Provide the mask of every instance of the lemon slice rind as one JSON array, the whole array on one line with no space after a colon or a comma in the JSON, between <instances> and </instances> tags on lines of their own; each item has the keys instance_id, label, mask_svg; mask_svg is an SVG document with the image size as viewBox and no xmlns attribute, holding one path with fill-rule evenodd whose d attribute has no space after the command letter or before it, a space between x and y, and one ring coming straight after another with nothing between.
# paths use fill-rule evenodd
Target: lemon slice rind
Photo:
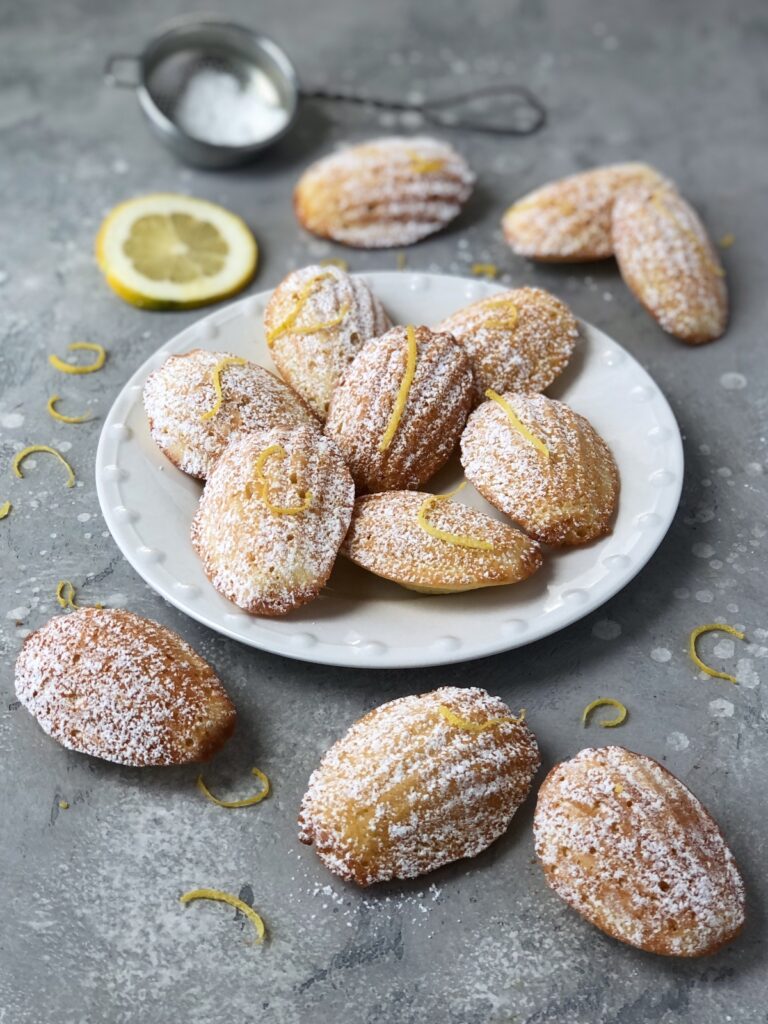
<instances>
[{"instance_id":1,"label":"lemon slice rind","mask_svg":"<svg viewBox=\"0 0 768 1024\"><path fill-rule=\"evenodd\" d=\"M135 198L118 205L106 216L96 238L96 259L110 287L123 299L133 305L148 309L165 310L193 308L221 300L240 291L254 276L258 259L258 248L253 234L242 219L219 205L201 199L170 193L156 193ZM135 223L143 217L155 215L168 216L175 213L183 214L212 224L227 247L226 260L218 272L209 276L202 275L188 282L178 283L166 279L154 280L139 271L124 249Z\"/></svg>"}]
</instances>

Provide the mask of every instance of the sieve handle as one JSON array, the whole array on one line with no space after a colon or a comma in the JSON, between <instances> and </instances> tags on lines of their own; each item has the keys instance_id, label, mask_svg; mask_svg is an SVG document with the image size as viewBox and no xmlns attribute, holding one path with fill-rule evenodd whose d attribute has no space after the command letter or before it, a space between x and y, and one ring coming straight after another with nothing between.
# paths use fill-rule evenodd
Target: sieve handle
<instances>
[{"instance_id":1,"label":"sieve handle","mask_svg":"<svg viewBox=\"0 0 768 1024\"><path fill-rule=\"evenodd\" d=\"M126 88L136 88L140 83L140 59L137 55L123 54L113 54L108 57L104 67L104 78L107 84L113 87ZM131 69L129 77L123 77L127 68Z\"/></svg>"}]
</instances>

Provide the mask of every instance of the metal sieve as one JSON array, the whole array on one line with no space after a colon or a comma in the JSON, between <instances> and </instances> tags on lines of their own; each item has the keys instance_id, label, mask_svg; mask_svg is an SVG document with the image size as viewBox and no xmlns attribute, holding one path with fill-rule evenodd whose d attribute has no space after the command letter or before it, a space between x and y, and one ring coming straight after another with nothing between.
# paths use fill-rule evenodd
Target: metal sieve
<instances>
[{"instance_id":1,"label":"metal sieve","mask_svg":"<svg viewBox=\"0 0 768 1024\"><path fill-rule=\"evenodd\" d=\"M284 136L295 123L300 98L348 103L418 114L421 119L439 127L524 136L538 131L545 123L546 111L540 100L525 87L502 82L456 95L412 103L327 90L301 90L294 67L282 48L269 38L244 26L196 15L174 21L149 42L139 56L116 54L108 58L104 74L109 84L134 89L153 132L181 159L198 167L221 168L246 163Z\"/></svg>"},{"instance_id":2,"label":"metal sieve","mask_svg":"<svg viewBox=\"0 0 768 1024\"><path fill-rule=\"evenodd\" d=\"M116 54L109 58L104 71L109 84L135 89L144 114L156 136L183 160L197 166L220 168L245 163L286 134L294 123L298 106L299 87L295 69L282 49L269 38L240 25L197 17L174 22L150 41L139 56Z\"/></svg>"}]
</instances>

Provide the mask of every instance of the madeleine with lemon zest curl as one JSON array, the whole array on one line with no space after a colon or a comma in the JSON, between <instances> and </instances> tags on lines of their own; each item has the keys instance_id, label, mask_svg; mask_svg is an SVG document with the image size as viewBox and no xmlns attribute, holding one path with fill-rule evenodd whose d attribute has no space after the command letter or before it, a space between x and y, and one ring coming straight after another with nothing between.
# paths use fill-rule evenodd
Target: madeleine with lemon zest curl
<instances>
[{"instance_id":1,"label":"madeleine with lemon zest curl","mask_svg":"<svg viewBox=\"0 0 768 1024\"><path fill-rule=\"evenodd\" d=\"M203 422L210 420L216 416L221 408L223 397L221 378L221 373L226 367L231 365L242 366L246 365L246 360L239 357L233 357L229 356L222 359L212 368L211 375L211 380L214 388L215 396L215 402L212 408L201 414L200 418Z\"/></svg>"},{"instance_id":2,"label":"madeleine with lemon zest curl","mask_svg":"<svg viewBox=\"0 0 768 1024\"><path fill-rule=\"evenodd\" d=\"M543 559L539 545L520 531L468 505L447 500L451 495L436 495L413 491L388 491L360 496L356 502L351 524L341 552L361 568L416 592L431 594L450 594L482 588L516 584L528 578L540 568Z\"/></svg>"},{"instance_id":3,"label":"madeleine with lemon zest curl","mask_svg":"<svg viewBox=\"0 0 768 1024\"><path fill-rule=\"evenodd\" d=\"M722 679L738 685L738 681L735 676L712 668L703 662L697 652L696 645L698 638L708 632L721 631L730 634L740 640L745 640L745 633L729 625L721 623L711 623L694 628L691 632L689 640L689 657L700 670L713 677Z\"/></svg>"},{"instance_id":4,"label":"madeleine with lemon zest curl","mask_svg":"<svg viewBox=\"0 0 768 1024\"><path fill-rule=\"evenodd\" d=\"M96 358L92 363L84 365L75 365L67 363L54 354L49 355L49 363L58 371L74 375L80 375L92 373L101 369L105 365L107 354L106 349L101 344L86 342L75 342L68 345L67 349L71 351L85 350L96 353Z\"/></svg>"},{"instance_id":5,"label":"madeleine with lemon zest curl","mask_svg":"<svg viewBox=\"0 0 768 1024\"><path fill-rule=\"evenodd\" d=\"M46 407L49 414L55 419L61 422L69 424L81 424L87 422L92 418L90 412L80 416L68 416L57 411L55 405L60 399L60 395L54 394L49 399Z\"/></svg>"},{"instance_id":6,"label":"madeleine with lemon zest curl","mask_svg":"<svg viewBox=\"0 0 768 1024\"><path fill-rule=\"evenodd\" d=\"M266 935L266 929L262 918L254 909L243 901L231 894L220 890L204 888L186 892L179 898L182 905L199 900L208 900L226 903L245 915L254 927L257 935L256 944L262 943Z\"/></svg>"},{"instance_id":7,"label":"madeleine with lemon zest curl","mask_svg":"<svg viewBox=\"0 0 768 1024\"><path fill-rule=\"evenodd\" d=\"M210 801L220 807L230 809L242 808L256 805L267 797L270 791L270 783L268 777L257 768L253 767L250 772L261 782L262 787L257 793L242 799L229 801L218 798L209 790L201 773L196 780L196 785L199 791Z\"/></svg>"},{"instance_id":8,"label":"madeleine with lemon zest curl","mask_svg":"<svg viewBox=\"0 0 768 1024\"><path fill-rule=\"evenodd\" d=\"M600 707L612 707L617 709L618 713L614 719L601 719L598 724L602 727L612 728L620 725L626 720L628 713L627 708L620 702L611 698L599 698L586 706L581 717L582 724L586 727L589 715L595 710Z\"/></svg>"},{"instance_id":9,"label":"madeleine with lemon zest curl","mask_svg":"<svg viewBox=\"0 0 768 1024\"><path fill-rule=\"evenodd\" d=\"M30 455L36 453L45 453L53 455L56 458L64 465L68 472L68 477L66 485L69 488L73 487L76 479L74 471L69 463L59 451L49 446L41 445L33 445L25 448L15 455L12 462L12 468L16 477L20 478L24 477L21 467L24 460Z\"/></svg>"}]
</instances>

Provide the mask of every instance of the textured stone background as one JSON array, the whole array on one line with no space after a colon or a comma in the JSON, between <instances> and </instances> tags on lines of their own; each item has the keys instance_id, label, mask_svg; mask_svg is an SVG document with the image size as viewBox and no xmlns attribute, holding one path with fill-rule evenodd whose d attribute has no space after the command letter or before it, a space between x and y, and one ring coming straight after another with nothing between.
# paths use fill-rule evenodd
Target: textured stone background
<instances>
[{"instance_id":1,"label":"textured stone background","mask_svg":"<svg viewBox=\"0 0 768 1024\"><path fill-rule=\"evenodd\" d=\"M304 164L336 143L399 127L393 119L330 106L308 106L296 136L252 169L217 175L186 170L150 140L132 95L104 88L100 70L109 51L135 51L160 22L183 9L178 1L0 0L0 502L10 497L15 510L0 526L3 583L0 599L0 766L2 789L0 1021L8 1024L343 1020L361 1024L520 1022L748 1024L768 1020L764 958L766 735L765 491L766 321L765 180L768 12L760 0L618 3L467 0L375 3L226 0L217 9L263 28L289 48L307 84L340 84L384 94L437 93L505 77L530 83L548 102L552 120L542 135L521 141L456 136L480 177L478 193L458 226L408 253L410 267L462 272L475 260L498 262L508 281L547 285L636 354L665 389L685 434L687 466L684 499L670 534L646 571L598 613L551 639L486 661L427 671L379 673L318 668L243 649L186 619L145 588L105 533L91 474L100 421L71 428L48 419L44 401L55 389L102 418L126 377L160 344L199 314L145 314L123 305L104 285L91 257L94 233L108 207L137 192L175 189L221 201L252 223L263 248L256 290L273 285L291 268L333 250L307 240L290 216L290 188ZM677 963L643 955L602 937L550 894L532 857L529 805L503 839L483 855L415 882L360 893L330 877L295 837L295 812L309 773L328 744L365 710L391 697L444 683L479 684L528 709L548 765L587 744L614 739L662 760L694 789L721 822L749 883L750 923L742 939L710 960ZM239 784L254 763L274 779L274 797L257 809L231 814L200 801L192 770L135 771L100 763L57 748L15 702L11 669L23 636L55 614L54 584L66 576L80 586L83 600L123 605L175 627L213 662L238 704L241 728L214 768L218 785ZM509 201L541 181L590 165L628 157L648 159L673 176L703 213L715 237L732 231L736 244L724 254L732 290L733 322L725 340L694 351L665 337L626 293L613 265L552 269L529 266L506 251L497 225ZM685 653L689 628L714 619L744 624L751 644L718 644L718 661L739 674L740 687L697 678ZM273 938L262 950L248 947L249 928L222 907L179 908L178 893L200 884L243 892L263 913ZM64 380L47 366L46 354L82 337L104 342L111 356L102 374ZM35 441L67 449L80 481L68 492L57 467L41 459L22 482L11 478L8 464L15 450ZM579 727L581 707L604 692L625 700L632 715L617 737ZM394 254L352 254L353 269L392 269Z\"/></svg>"}]
</instances>

